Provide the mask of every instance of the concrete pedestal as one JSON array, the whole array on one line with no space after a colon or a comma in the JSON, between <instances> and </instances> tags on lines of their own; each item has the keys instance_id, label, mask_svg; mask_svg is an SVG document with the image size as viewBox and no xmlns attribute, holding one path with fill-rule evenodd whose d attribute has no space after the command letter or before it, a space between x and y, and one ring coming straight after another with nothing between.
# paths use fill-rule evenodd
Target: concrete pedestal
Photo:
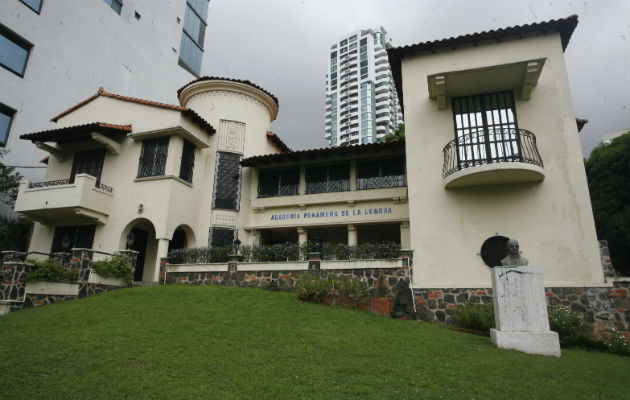
<instances>
[{"instance_id":1,"label":"concrete pedestal","mask_svg":"<svg viewBox=\"0 0 630 400\"><path fill-rule=\"evenodd\" d=\"M499 348L512 349L528 353L560 357L560 348L558 334L549 330L547 307L543 279L542 268L534 266L525 266L523 267L495 267L492 272L493 294L496 329L491 329L491 342Z\"/></svg>"},{"instance_id":2,"label":"concrete pedestal","mask_svg":"<svg viewBox=\"0 0 630 400\"><path fill-rule=\"evenodd\" d=\"M557 333L552 331L544 332L523 332L511 331L505 332L492 328L490 332L491 340L492 344L499 348L516 350L527 353L560 357L561 353L559 342L559 337Z\"/></svg>"}]
</instances>

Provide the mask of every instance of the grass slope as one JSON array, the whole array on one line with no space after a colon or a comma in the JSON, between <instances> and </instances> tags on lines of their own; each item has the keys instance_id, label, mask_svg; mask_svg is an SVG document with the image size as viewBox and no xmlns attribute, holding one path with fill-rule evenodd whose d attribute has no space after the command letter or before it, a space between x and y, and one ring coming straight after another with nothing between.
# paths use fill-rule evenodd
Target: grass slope
<instances>
[{"instance_id":1,"label":"grass slope","mask_svg":"<svg viewBox=\"0 0 630 400\"><path fill-rule=\"evenodd\" d=\"M630 365L628 358L609 354L564 349L560 359L495 349L486 338L449 330L432 324L391 319L364 312L301 302L292 293L221 287L168 286L138 287L24 311L0 317L0 399L7 399L186 398L245 399L415 399L428 398L469 399L476 398L519 399L626 399L630 397L629 381Z\"/></svg>"}]
</instances>

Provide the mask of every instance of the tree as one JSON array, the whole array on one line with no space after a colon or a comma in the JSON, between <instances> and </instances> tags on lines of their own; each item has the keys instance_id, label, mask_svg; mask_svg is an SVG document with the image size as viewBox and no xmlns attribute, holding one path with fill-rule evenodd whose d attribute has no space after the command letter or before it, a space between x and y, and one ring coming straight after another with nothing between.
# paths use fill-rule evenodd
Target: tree
<instances>
[{"instance_id":1,"label":"tree","mask_svg":"<svg viewBox=\"0 0 630 400\"><path fill-rule=\"evenodd\" d=\"M611 144L598 147L593 150L585 165L598 239L607 240L613 265L617 271L626 274L630 274L630 131L612 140Z\"/></svg>"},{"instance_id":2,"label":"tree","mask_svg":"<svg viewBox=\"0 0 630 400\"><path fill-rule=\"evenodd\" d=\"M392 134L389 134L384 137L384 141L387 142L394 142L405 138L405 127L404 123L399 125L398 126L394 131Z\"/></svg>"},{"instance_id":3,"label":"tree","mask_svg":"<svg viewBox=\"0 0 630 400\"><path fill-rule=\"evenodd\" d=\"M17 172L14 167L9 167L0 161L0 203L1 202L7 205L12 209L14 205L18 192L20 179L21 181L22 175ZM4 155L8 153L8 150L4 148L0 148L0 160L2 159Z\"/></svg>"}]
</instances>

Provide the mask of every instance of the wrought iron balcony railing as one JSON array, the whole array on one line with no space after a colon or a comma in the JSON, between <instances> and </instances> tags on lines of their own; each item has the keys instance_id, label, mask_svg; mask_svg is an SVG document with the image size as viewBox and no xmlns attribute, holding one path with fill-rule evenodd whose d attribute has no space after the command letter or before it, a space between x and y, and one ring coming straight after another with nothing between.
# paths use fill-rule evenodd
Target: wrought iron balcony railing
<instances>
[{"instance_id":1,"label":"wrought iron balcony railing","mask_svg":"<svg viewBox=\"0 0 630 400\"><path fill-rule=\"evenodd\" d=\"M505 128L482 130L477 128L475 132L462 135L448 143L443 149L444 159L442 176L445 178L453 173L464 169L487 164L517 162L533 164L543 168L543 162L536 145L536 136L531 132L523 129Z\"/></svg>"},{"instance_id":2,"label":"wrought iron balcony railing","mask_svg":"<svg viewBox=\"0 0 630 400\"><path fill-rule=\"evenodd\" d=\"M61 179L59 180L54 180L39 182L33 182L29 183L28 187L29 189L38 188L42 188L69 185L75 182L71 179ZM96 181L95 188L102 190L109 193L113 193L113 189L112 187Z\"/></svg>"}]
</instances>

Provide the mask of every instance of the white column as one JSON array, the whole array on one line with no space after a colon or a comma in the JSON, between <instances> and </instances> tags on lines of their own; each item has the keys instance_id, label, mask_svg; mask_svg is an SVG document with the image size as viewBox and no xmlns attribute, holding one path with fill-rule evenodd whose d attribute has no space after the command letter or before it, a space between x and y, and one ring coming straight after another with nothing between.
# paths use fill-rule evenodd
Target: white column
<instances>
[{"instance_id":1,"label":"white column","mask_svg":"<svg viewBox=\"0 0 630 400\"><path fill-rule=\"evenodd\" d=\"M409 221L402 221L400 224L400 230L401 248L404 249L411 249L410 236L410 225Z\"/></svg>"},{"instance_id":2,"label":"white column","mask_svg":"<svg viewBox=\"0 0 630 400\"><path fill-rule=\"evenodd\" d=\"M153 273L153 277L152 282L158 282L159 278L160 266L160 259L168 256L168 249L170 241L169 239L157 239L158 243L157 254Z\"/></svg>"},{"instance_id":3,"label":"white column","mask_svg":"<svg viewBox=\"0 0 630 400\"><path fill-rule=\"evenodd\" d=\"M353 224L348 224L347 226L348 240L348 246L352 246L357 244L357 233L355 229L355 225Z\"/></svg>"},{"instance_id":4,"label":"white column","mask_svg":"<svg viewBox=\"0 0 630 400\"><path fill-rule=\"evenodd\" d=\"M305 231L304 227L299 227L297 228L298 236L298 242L300 246L307 242L307 238L306 229Z\"/></svg>"},{"instance_id":5,"label":"white column","mask_svg":"<svg viewBox=\"0 0 630 400\"><path fill-rule=\"evenodd\" d=\"M299 176L300 174L299 183L299 195L303 195L306 194L306 169L304 166L300 166L302 167L299 167Z\"/></svg>"},{"instance_id":6,"label":"white column","mask_svg":"<svg viewBox=\"0 0 630 400\"><path fill-rule=\"evenodd\" d=\"M349 175L350 183L350 191L354 191L356 190L357 170L357 164L356 160L352 160L350 163L350 177Z\"/></svg>"}]
</instances>

